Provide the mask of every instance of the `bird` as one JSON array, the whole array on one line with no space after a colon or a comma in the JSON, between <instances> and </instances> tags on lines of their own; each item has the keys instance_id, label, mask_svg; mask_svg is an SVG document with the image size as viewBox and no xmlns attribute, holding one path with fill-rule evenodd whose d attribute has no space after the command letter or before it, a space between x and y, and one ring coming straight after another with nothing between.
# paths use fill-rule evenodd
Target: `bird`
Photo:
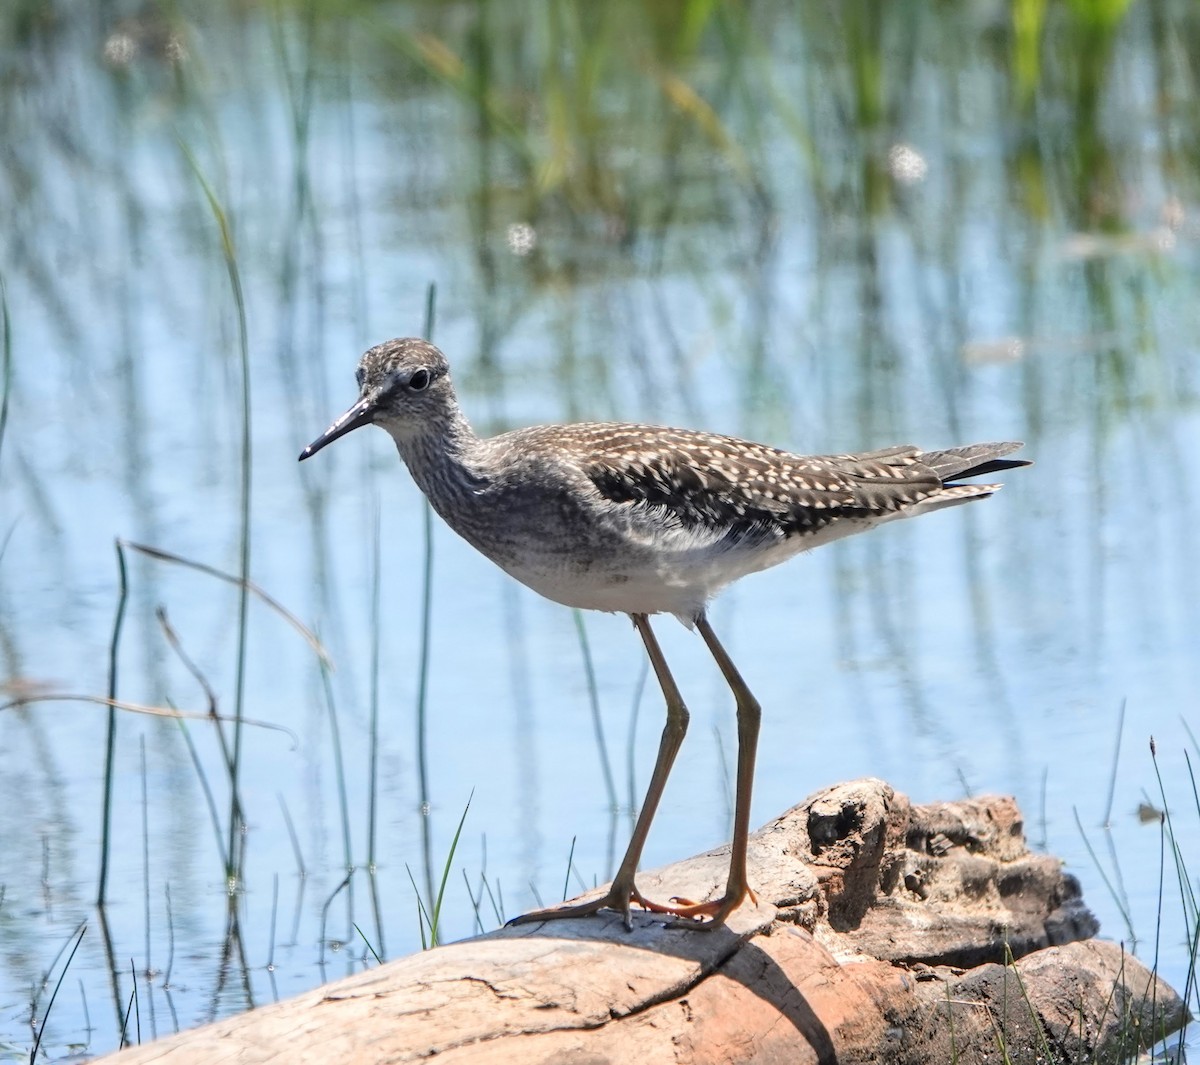
<instances>
[{"instance_id":1,"label":"bird","mask_svg":"<svg viewBox=\"0 0 1200 1065\"><path fill-rule=\"evenodd\" d=\"M458 403L447 359L433 343L413 337L389 340L364 352L356 370L359 398L299 455L301 462L362 425L386 429L417 486L448 526L512 577L547 598L573 608L628 614L644 645L666 703L666 719L654 767L625 855L607 892L591 901L532 911L509 923L581 917L612 909L632 929L632 905L677 919L671 923L719 928L747 898L756 901L747 874L748 822L762 709L707 619L708 604L725 586L811 548L894 521L986 498L1002 485L963 481L1031 464L1008 456L1024 445L1018 442L982 443L931 451L903 445L851 454L799 455L742 439L687 429L617 422L581 422L521 428L486 438L476 435ZM665 613L700 634L734 697L738 738L733 829L725 891L711 900L647 900L636 887L638 863L673 763L687 731L689 713L649 620Z\"/></svg>"}]
</instances>

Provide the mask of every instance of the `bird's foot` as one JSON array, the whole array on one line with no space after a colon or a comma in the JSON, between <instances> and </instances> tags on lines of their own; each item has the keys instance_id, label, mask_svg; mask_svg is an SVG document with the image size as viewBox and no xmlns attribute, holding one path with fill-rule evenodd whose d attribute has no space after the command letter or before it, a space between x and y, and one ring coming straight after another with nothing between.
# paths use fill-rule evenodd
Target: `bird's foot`
<instances>
[{"instance_id":1,"label":"bird's foot","mask_svg":"<svg viewBox=\"0 0 1200 1065\"><path fill-rule=\"evenodd\" d=\"M668 903L659 903L645 898L635 886L624 887L615 882L607 893L599 898L575 905L546 908L529 912L507 921L507 926L551 920L589 916L605 909L621 913L626 930L632 930L631 906L635 904L646 911L680 918L671 926L701 930L714 929L724 924L728 916L747 896L757 904L757 898L748 887L728 888L725 895L718 899L700 903L674 896ZM698 920L706 917L710 920Z\"/></svg>"},{"instance_id":2,"label":"bird's foot","mask_svg":"<svg viewBox=\"0 0 1200 1065\"><path fill-rule=\"evenodd\" d=\"M748 885L728 885L725 894L718 898L703 902L695 902L686 898L672 897L671 906L663 911L671 913L680 919L672 926L697 930L713 930L723 926L729 916L748 897L756 906L759 899Z\"/></svg>"},{"instance_id":3,"label":"bird's foot","mask_svg":"<svg viewBox=\"0 0 1200 1065\"><path fill-rule=\"evenodd\" d=\"M690 916L673 903L682 901L689 907L695 905L685 900L673 900L666 904L646 899L634 885L624 886L615 881L606 894L594 900L569 906L552 907L529 912L507 921L507 926L550 920L589 916L606 909L621 913L626 930L632 930L632 917L631 906L635 904L645 911L679 917Z\"/></svg>"}]
</instances>

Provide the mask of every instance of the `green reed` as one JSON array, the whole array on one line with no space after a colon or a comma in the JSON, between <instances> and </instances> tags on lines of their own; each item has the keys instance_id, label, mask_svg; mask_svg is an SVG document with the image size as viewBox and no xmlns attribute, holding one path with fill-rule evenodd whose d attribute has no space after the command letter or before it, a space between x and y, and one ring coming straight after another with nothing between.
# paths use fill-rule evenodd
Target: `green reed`
<instances>
[{"instance_id":1,"label":"green reed","mask_svg":"<svg viewBox=\"0 0 1200 1065\"><path fill-rule=\"evenodd\" d=\"M238 841L244 827L239 812L237 796L241 767L249 603L252 486L251 393L249 348L245 301L231 223L227 213L187 145L181 141L180 146L188 165L201 188L220 237L220 244L236 313L241 392L240 440L239 545L238 597L232 752L229 768L231 793L227 853L230 864L225 873L232 885L241 880Z\"/></svg>"},{"instance_id":2,"label":"green reed","mask_svg":"<svg viewBox=\"0 0 1200 1065\"><path fill-rule=\"evenodd\" d=\"M421 827L422 849L426 897L433 902L433 884L432 831L431 820L432 804L429 781L428 738L428 700L432 630L433 542L432 509L427 499L422 502L423 528L421 615L416 718L419 801L418 809ZM436 286L431 283L427 290L423 336L432 341L436 315Z\"/></svg>"},{"instance_id":3,"label":"green reed","mask_svg":"<svg viewBox=\"0 0 1200 1065\"><path fill-rule=\"evenodd\" d=\"M116 710L117 690L119 649L128 597L128 581L124 546L118 539L115 543L118 569L118 597L110 643L108 683L108 698L110 702L106 732L104 782L102 806L101 851L97 893L97 905L101 907L105 905L110 856L116 739Z\"/></svg>"}]
</instances>

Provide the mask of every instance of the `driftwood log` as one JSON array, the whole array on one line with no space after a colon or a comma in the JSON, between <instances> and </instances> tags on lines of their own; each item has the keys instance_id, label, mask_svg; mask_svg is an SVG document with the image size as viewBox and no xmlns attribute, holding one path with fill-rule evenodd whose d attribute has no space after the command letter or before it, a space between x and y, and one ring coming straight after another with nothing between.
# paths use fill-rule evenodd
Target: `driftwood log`
<instances>
[{"instance_id":1,"label":"driftwood log","mask_svg":"<svg viewBox=\"0 0 1200 1065\"><path fill-rule=\"evenodd\" d=\"M348 1063L421 1061L526 1065L603 1065L607 1063L928 1063L996 1061L1002 1045L1013 1062L1111 1060L1180 1027L1186 1013L1178 995L1116 944L1093 939L1099 926L1083 904L1078 884L1053 857L1029 853L1014 800L994 797L916 807L880 780L863 780L822 790L754 834L749 864L759 900L736 911L727 928L708 933L670 927L660 916L636 913L629 933L615 914L508 929L397 960L273 1005L114 1055L116 1063ZM638 878L647 897L704 897L722 884L728 856L717 850Z\"/></svg>"}]
</instances>

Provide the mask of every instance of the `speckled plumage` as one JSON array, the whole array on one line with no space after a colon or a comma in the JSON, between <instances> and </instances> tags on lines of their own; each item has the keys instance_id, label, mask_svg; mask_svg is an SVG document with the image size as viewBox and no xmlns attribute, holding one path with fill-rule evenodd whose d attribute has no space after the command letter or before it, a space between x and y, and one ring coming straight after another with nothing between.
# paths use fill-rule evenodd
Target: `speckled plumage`
<instances>
[{"instance_id":1,"label":"speckled plumage","mask_svg":"<svg viewBox=\"0 0 1200 1065\"><path fill-rule=\"evenodd\" d=\"M925 453L910 445L848 455L799 456L748 441L690 430L621 423L581 423L525 428L482 440L474 434L458 407L443 354L424 341L403 338L369 349L359 365L360 415L388 430L416 481L448 524L511 575L551 599L580 608L637 613L674 613L689 626L721 588L744 575L780 563L800 551L887 521L988 496L998 485L959 485L951 480L1025 464L1002 458L1020 445L1001 443ZM415 393L408 384L415 375L427 384Z\"/></svg>"},{"instance_id":2,"label":"speckled plumage","mask_svg":"<svg viewBox=\"0 0 1200 1065\"><path fill-rule=\"evenodd\" d=\"M515 578L553 600L579 608L627 612L640 633L666 701L667 719L649 786L624 857L607 893L584 903L524 915L519 921L585 916L611 907L631 926L631 904L684 918L709 918L702 927L717 927L749 896L746 862L752 783L760 717L760 707L706 618L705 606L723 587L749 573L780 563L800 551L890 521L989 496L998 484L959 484L960 480L1028 464L1005 457L1021 445L997 442L924 453L912 445L847 455L799 456L743 440L686 430L620 423L584 423L525 428L483 440L474 433L457 404L444 355L426 341L400 338L366 351L357 370L361 398L301 454L302 460L357 427L375 423L388 431L418 486L452 528ZM722 896L706 901L646 901L635 885L636 870L653 816L687 727L689 714L648 620L655 613L671 613L699 631L737 701L738 751L734 822L728 879Z\"/></svg>"}]
</instances>

